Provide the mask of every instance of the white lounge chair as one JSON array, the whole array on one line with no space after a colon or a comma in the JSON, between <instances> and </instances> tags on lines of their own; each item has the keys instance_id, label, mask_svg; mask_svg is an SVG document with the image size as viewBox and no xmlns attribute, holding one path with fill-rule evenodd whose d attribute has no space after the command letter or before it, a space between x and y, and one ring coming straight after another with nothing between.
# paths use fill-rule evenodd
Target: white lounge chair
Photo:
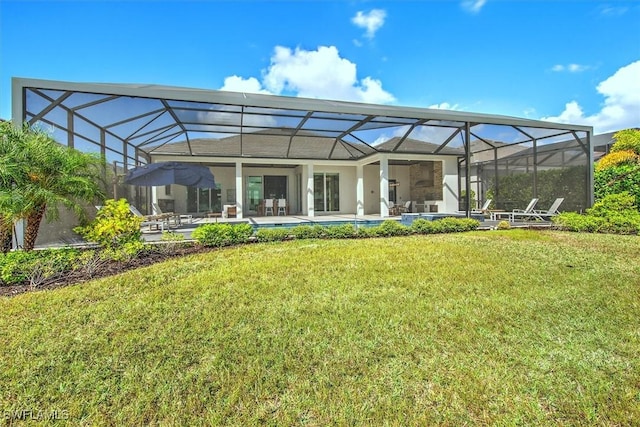
<instances>
[{"instance_id":1,"label":"white lounge chair","mask_svg":"<svg viewBox=\"0 0 640 427\"><path fill-rule=\"evenodd\" d=\"M483 214L489 213L489 207L492 201L492 199L486 199L484 203L480 209L472 209L471 211L472 213Z\"/></svg>"},{"instance_id":2,"label":"white lounge chair","mask_svg":"<svg viewBox=\"0 0 640 427\"><path fill-rule=\"evenodd\" d=\"M518 218L531 218L534 214L534 209L536 205L539 200L538 198L533 198L530 202L528 206L523 210L514 209L513 211L509 213L509 221L514 222Z\"/></svg>"},{"instance_id":3,"label":"white lounge chair","mask_svg":"<svg viewBox=\"0 0 640 427\"><path fill-rule=\"evenodd\" d=\"M558 209L564 200L564 198L556 198L556 199L549 208L547 211L541 210L533 210L533 216L537 219L543 220L547 219L547 220L556 215L560 213Z\"/></svg>"},{"instance_id":4,"label":"white lounge chair","mask_svg":"<svg viewBox=\"0 0 640 427\"><path fill-rule=\"evenodd\" d=\"M491 220L500 220L503 216L507 216L508 220L512 222L515 221L516 217L530 217L533 215L533 211L539 199L537 198L532 198L528 205L524 210L516 209L510 212L491 212Z\"/></svg>"}]
</instances>

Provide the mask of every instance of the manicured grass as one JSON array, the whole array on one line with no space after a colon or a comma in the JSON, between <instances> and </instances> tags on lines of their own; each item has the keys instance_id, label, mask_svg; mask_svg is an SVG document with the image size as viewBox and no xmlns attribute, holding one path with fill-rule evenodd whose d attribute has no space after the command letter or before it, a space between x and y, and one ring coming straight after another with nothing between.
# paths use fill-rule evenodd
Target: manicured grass
<instances>
[{"instance_id":1,"label":"manicured grass","mask_svg":"<svg viewBox=\"0 0 640 427\"><path fill-rule=\"evenodd\" d=\"M640 423L640 237L509 230L363 240L307 240L243 246L175 260L114 277L53 291L37 292L0 300L0 411L63 411L71 424L161 425L437 425L630 425Z\"/></svg>"}]
</instances>

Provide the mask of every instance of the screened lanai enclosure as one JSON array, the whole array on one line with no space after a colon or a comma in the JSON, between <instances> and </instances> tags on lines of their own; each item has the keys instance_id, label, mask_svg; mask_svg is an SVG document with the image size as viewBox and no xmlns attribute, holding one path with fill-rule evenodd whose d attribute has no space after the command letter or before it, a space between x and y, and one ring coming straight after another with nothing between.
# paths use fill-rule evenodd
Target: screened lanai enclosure
<instances>
[{"instance_id":1,"label":"screened lanai enclosure","mask_svg":"<svg viewBox=\"0 0 640 427\"><path fill-rule=\"evenodd\" d=\"M546 209L556 197L564 197L563 210L582 211L593 203L593 152L591 127L476 113L430 109L150 85L79 83L13 78L13 119L49 130L58 142L83 151L102 154L110 166L104 171L108 197L125 198L147 213L153 200L167 210L199 215L222 210L224 206L234 205L239 219L264 214L260 201L271 198L288 200L286 214L312 217L330 213L389 216L393 206L410 201L411 211L468 212L490 197L495 209L523 208L533 196L540 199L538 206ZM218 187L209 189L187 188L178 186L138 187L125 185L122 178L128 170L143 164L161 161L194 162L211 168Z\"/></svg>"}]
</instances>

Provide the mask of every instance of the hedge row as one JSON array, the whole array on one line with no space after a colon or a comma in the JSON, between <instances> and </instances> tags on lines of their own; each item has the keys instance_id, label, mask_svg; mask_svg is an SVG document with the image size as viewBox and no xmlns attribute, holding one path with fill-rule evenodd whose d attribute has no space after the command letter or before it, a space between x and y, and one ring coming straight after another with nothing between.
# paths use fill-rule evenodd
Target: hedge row
<instances>
[{"instance_id":1,"label":"hedge row","mask_svg":"<svg viewBox=\"0 0 640 427\"><path fill-rule=\"evenodd\" d=\"M308 225L301 225L290 228L260 228L255 233L255 239L259 242L268 242L281 241L289 239L342 239L395 236L414 234L424 234L447 233L468 231L476 229L480 224L477 220L465 218L444 218L434 221L419 219L414 221L411 226L405 226L396 221L390 220L384 221L380 225L372 227L356 227L350 223L332 226ZM251 226L247 224L234 225L217 223L200 226L192 233L192 237L201 244L208 246L218 247L245 243L251 239Z\"/></svg>"}]
</instances>

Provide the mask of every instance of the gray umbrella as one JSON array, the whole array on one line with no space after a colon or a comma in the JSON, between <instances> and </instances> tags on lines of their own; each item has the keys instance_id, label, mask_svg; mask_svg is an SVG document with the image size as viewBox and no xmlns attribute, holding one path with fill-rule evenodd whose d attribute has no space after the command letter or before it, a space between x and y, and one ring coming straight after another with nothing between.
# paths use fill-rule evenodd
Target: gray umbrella
<instances>
[{"instance_id":1,"label":"gray umbrella","mask_svg":"<svg viewBox=\"0 0 640 427\"><path fill-rule=\"evenodd\" d=\"M124 181L126 184L142 186L158 186L174 184L182 185L190 187L209 188L214 188L216 184L213 175L208 167L196 164L175 162L159 162L141 166L128 171Z\"/></svg>"}]
</instances>

